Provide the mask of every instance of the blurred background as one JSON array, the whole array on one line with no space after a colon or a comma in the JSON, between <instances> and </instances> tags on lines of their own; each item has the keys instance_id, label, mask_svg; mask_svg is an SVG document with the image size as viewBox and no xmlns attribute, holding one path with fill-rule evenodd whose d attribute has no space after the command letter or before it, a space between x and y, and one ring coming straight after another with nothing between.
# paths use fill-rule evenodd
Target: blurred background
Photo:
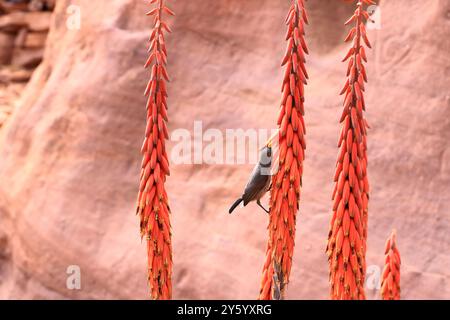
<instances>
[{"instance_id":1,"label":"blurred background","mask_svg":"<svg viewBox=\"0 0 450 320\"><path fill-rule=\"evenodd\" d=\"M143 94L149 74L143 67L152 20L144 15L150 6L141 0L29 0L0 0L0 299L147 299L145 244L141 243L135 209L141 157L139 152L145 129L145 100ZM369 179L371 187L367 265L374 271L369 276L373 281L384 263L384 243L393 227L398 230L398 246L402 256L402 299L450 299L450 68L450 2L446 0L381 0L376 10L379 24L368 32L373 46L368 58L367 118L371 126L369 137ZM169 130L192 129L194 121L202 121L203 129L254 128L275 128L283 70L279 67L285 48L284 18L290 1L264 0L170 0L166 2L178 15L168 20L174 32L167 37L169 56ZM172 165L167 185L172 211L174 258L174 299L255 299L258 293L267 239L267 216L254 203L230 216L227 210L244 186L253 165ZM342 101L338 94L344 82L346 66L340 62L347 46L342 42L348 30L343 24L355 8L341 0L307 1L310 19L306 37L311 51L306 64L311 78L306 93L307 148L301 204L297 222L296 246L288 299L328 299L328 265L325 253L331 209L331 195ZM80 267L81 289L71 288L67 284L73 266ZM372 283L367 289L369 299L378 299L380 293Z\"/></svg>"}]
</instances>

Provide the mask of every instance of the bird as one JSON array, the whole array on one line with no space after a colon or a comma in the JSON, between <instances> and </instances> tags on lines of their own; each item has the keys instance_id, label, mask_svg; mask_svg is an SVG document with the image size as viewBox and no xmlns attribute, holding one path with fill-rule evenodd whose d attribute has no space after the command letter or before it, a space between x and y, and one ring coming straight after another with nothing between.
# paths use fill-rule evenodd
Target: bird
<instances>
[{"instance_id":1,"label":"bird","mask_svg":"<svg viewBox=\"0 0 450 320\"><path fill-rule=\"evenodd\" d=\"M270 212L261 204L260 199L264 196L266 192L270 190L271 180L272 150L272 138L268 142L261 150L260 154L260 158L258 162L255 166L246 185L243 193L241 197L237 199L229 209L229 214L231 214L242 201L244 206L253 201L256 201L257 205L261 207L266 213Z\"/></svg>"}]
</instances>

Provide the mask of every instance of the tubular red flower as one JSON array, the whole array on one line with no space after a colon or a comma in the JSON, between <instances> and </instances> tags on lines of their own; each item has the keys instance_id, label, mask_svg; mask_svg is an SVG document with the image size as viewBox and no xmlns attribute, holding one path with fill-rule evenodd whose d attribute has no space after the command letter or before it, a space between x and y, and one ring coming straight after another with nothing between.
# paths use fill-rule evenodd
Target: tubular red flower
<instances>
[{"instance_id":1,"label":"tubular red flower","mask_svg":"<svg viewBox=\"0 0 450 320\"><path fill-rule=\"evenodd\" d=\"M308 23L308 19L303 0L293 0L286 19L288 30L286 40L288 41L287 50L281 66L287 65L282 88L282 97L280 114L278 118L279 134L278 132L279 144L278 172L273 175L270 202L269 238L259 299L267 300L284 298L286 287L289 281L294 247L296 223L296 217L299 206L301 184L302 178L305 145L304 102L304 86L307 82L308 76L305 66L305 55L309 53L305 40L304 26Z\"/></svg>"},{"instance_id":2,"label":"tubular red flower","mask_svg":"<svg viewBox=\"0 0 450 320\"><path fill-rule=\"evenodd\" d=\"M344 25L354 24L345 40L347 42L352 41L352 45L343 61L348 61L347 80L340 94L344 96L344 109L341 117L342 129L338 142L339 152L334 179L335 185L332 197L333 201L333 212L328 239L327 254L329 258L331 295L331 299L365 299L364 289L366 244L367 234L369 189L367 173L367 142L366 138L368 125L364 115L365 107L364 94L367 77L364 65L367 60L362 40L369 49L371 46L366 33L364 22L370 17L363 8L364 4L375 4L370 0L357 1L357 7L354 14Z\"/></svg>"},{"instance_id":3,"label":"tubular red flower","mask_svg":"<svg viewBox=\"0 0 450 320\"><path fill-rule=\"evenodd\" d=\"M400 271L401 263L400 254L397 248L396 241L396 233L394 229L391 234L386 243L385 250L385 264L382 276L381 292L381 296L383 300L400 300Z\"/></svg>"},{"instance_id":4,"label":"tubular red flower","mask_svg":"<svg viewBox=\"0 0 450 320\"><path fill-rule=\"evenodd\" d=\"M153 0L149 3L157 6L146 14L154 17L154 24L149 43L149 56L144 68L151 68L151 76L144 94L148 97L147 104L147 124L144 141L141 150L143 157L141 167L140 184L137 205L137 212L140 218L141 237L146 237L147 241L148 263L148 280L152 299L171 299L172 293L171 279L172 275L172 257L170 211L167 194L165 188L166 176L170 175L168 158L166 153L165 142L169 137L166 122L168 121L167 114L167 98L166 83L169 79L166 69L167 59L167 53L164 36L164 31L171 32L170 28L162 19L164 12L174 16L173 11L165 6L164 0Z\"/></svg>"}]
</instances>

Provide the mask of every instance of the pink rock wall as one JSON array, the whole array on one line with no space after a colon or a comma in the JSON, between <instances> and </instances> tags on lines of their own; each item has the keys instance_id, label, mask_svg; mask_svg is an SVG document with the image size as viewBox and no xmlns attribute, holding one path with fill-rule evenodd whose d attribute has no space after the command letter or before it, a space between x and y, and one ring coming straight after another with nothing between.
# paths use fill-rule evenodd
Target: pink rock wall
<instances>
[{"instance_id":1,"label":"pink rock wall","mask_svg":"<svg viewBox=\"0 0 450 320\"><path fill-rule=\"evenodd\" d=\"M138 220L134 214L140 162L139 151L145 126L145 100L142 95L149 74L142 67L146 59L145 43L152 21L144 15L147 9L144 3L130 0L104 1L76 0L81 9L81 30L67 30L66 25L68 0L57 1L43 62L23 93L21 104L0 134L0 298L146 299L146 265L145 246L140 242ZM367 117L372 127L369 137L369 173L372 190L370 202L368 264L382 267L384 241L394 226L398 231L398 245L402 255L402 297L406 299L450 299L450 213L448 207L450 199L450 56L450 4L446 0L392 1L381 0L381 29L369 32L374 48L369 55L369 83L367 87ZM275 128L282 74L279 64L284 51L284 19L288 1L258 0L171 0L170 5L177 15L171 22L174 32L168 39L169 71L173 79L169 88L170 131L180 128L192 129L194 120L202 120L204 128ZM252 299L257 297L267 238L267 216L253 204L229 216L228 208L245 184L252 165L174 165L167 183L172 210L174 252L174 297L181 299ZM345 77L345 65L340 62L345 50L342 40L348 30L342 25L353 9L339 0L308 1L311 23L307 31L311 54L307 65L311 78L306 94L307 153L292 276L288 294L289 299L328 299L328 267L325 250L330 214L332 183L342 99L338 95ZM68 265L79 265L82 273L82 289L70 291L66 287ZM378 299L378 291L368 290L368 298Z\"/></svg>"}]
</instances>

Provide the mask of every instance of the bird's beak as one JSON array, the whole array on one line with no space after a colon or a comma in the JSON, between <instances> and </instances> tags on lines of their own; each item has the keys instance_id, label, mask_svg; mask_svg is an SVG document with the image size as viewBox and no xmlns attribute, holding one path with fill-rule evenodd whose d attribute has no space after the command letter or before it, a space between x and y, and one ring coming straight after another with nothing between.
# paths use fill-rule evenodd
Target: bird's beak
<instances>
[{"instance_id":1,"label":"bird's beak","mask_svg":"<svg viewBox=\"0 0 450 320\"><path fill-rule=\"evenodd\" d=\"M277 138L278 136L279 130L277 130L268 140L266 144L267 147L271 148L272 146L273 139Z\"/></svg>"}]
</instances>

